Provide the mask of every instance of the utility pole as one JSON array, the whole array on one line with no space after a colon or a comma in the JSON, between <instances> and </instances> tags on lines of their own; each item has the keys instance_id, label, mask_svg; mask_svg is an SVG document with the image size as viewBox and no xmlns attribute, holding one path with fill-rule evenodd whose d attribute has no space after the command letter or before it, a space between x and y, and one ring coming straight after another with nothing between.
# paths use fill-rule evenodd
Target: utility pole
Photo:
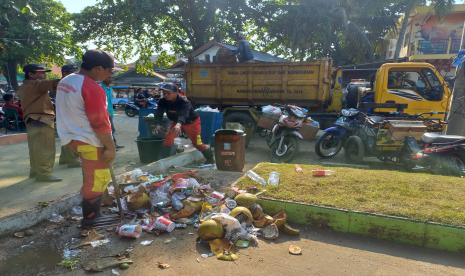
<instances>
[{"instance_id":1,"label":"utility pole","mask_svg":"<svg viewBox=\"0 0 465 276\"><path fill-rule=\"evenodd\" d=\"M447 122L448 122L446 134L451 135L456 135L465 136L465 70L463 65L456 68L456 75L454 85L452 92L449 106L448 111ZM464 49L465 45L465 22L464 22L461 39L460 50Z\"/></svg>"}]
</instances>

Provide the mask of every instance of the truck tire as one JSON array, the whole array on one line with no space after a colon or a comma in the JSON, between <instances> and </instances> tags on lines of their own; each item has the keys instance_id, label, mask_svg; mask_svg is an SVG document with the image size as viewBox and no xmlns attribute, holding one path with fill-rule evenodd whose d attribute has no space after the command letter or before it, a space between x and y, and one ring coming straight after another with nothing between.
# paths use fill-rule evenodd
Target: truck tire
<instances>
[{"instance_id":1,"label":"truck tire","mask_svg":"<svg viewBox=\"0 0 465 276\"><path fill-rule=\"evenodd\" d=\"M226 127L226 123L240 123L246 130L246 146L247 148L250 142L255 133L256 127L256 123L254 119L249 115L247 113L241 112L229 112L224 118L223 123L223 127Z\"/></svg>"}]
</instances>

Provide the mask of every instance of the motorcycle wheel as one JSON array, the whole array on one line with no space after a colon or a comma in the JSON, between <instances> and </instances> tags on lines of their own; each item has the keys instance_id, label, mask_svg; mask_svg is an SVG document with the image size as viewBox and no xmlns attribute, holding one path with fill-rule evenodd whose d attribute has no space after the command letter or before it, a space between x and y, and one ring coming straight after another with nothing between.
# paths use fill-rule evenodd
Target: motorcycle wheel
<instances>
[{"instance_id":1,"label":"motorcycle wheel","mask_svg":"<svg viewBox=\"0 0 465 276\"><path fill-rule=\"evenodd\" d=\"M360 163L364 161L363 160L365 154L365 150L364 145L360 137L356 136L350 136L347 140L344 147L345 155L346 160L352 162L356 163Z\"/></svg>"},{"instance_id":2,"label":"motorcycle wheel","mask_svg":"<svg viewBox=\"0 0 465 276\"><path fill-rule=\"evenodd\" d=\"M129 117L134 117L136 115L136 111L132 109L128 108L125 109L125 114Z\"/></svg>"},{"instance_id":3,"label":"motorcycle wheel","mask_svg":"<svg viewBox=\"0 0 465 276\"><path fill-rule=\"evenodd\" d=\"M281 139L276 139L276 141L272 143L271 148L272 162L286 163L291 161L295 156L295 155L298 151L299 145L297 138L293 136L285 136L283 141L282 148L280 149L278 148L280 140Z\"/></svg>"},{"instance_id":4,"label":"motorcycle wheel","mask_svg":"<svg viewBox=\"0 0 465 276\"><path fill-rule=\"evenodd\" d=\"M338 154L342 147L342 139L333 133L331 133L325 132L318 140L315 145L315 151L318 156L322 158L329 158L333 157Z\"/></svg>"}]
</instances>

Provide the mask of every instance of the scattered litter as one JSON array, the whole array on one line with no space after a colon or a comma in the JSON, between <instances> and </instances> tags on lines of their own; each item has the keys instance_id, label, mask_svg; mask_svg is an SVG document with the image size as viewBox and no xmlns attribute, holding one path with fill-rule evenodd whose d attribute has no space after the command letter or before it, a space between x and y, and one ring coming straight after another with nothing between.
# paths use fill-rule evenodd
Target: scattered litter
<instances>
[{"instance_id":1,"label":"scattered litter","mask_svg":"<svg viewBox=\"0 0 465 276\"><path fill-rule=\"evenodd\" d=\"M77 257L81 252L81 250L76 249L72 249L66 248L63 251L63 259L67 260L70 259Z\"/></svg>"},{"instance_id":2,"label":"scattered litter","mask_svg":"<svg viewBox=\"0 0 465 276\"><path fill-rule=\"evenodd\" d=\"M168 232L172 232L176 227L175 223L169 219L163 216L161 216L157 218L155 222L155 229Z\"/></svg>"},{"instance_id":3,"label":"scattered litter","mask_svg":"<svg viewBox=\"0 0 465 276\"><path fill-rule=\"evenodd\" d=\"M101 240L98 240L90 242L90 244L93 248L98 247L102 245L106 244L110 242L109 239L105 239Z\"/></svg>"},{"instance_id":4,"label":"scattered litter","mask_svg":"<svg viewBox=\"0 0 465 276\"><path fill-rule=\"evenodd\" d=\"M114 275L119 275L121 274L117 271L119 270L113 269L111 271L113 276Z\"/></svg>"},{"instance_id":5,"label":"scattered litter","mask_svg":"<svg viewBox=\"0 0 465 276\"><path fill-rule=\"evenodd\" d=\"M21 231L22 232L16 232L12 235L14 235L14 237L19 238L24 238L25 237L25 233Z\"/></svg>"},{"instance_id":6,"label":"scattered litter","mask_svg":"<svg viewBox=\"0 0 465 276\"><path fill-rule=\"evenodd\" d=\"M154 118L155 117L154 113L151 113L146 116L148 118Z\"/></svg>"},{"instance_id":7,"label":"scattered litter","mask_svg":"<svg viewBox=\"0 0 465 276\"><path fill-rule=\"evenodd\" d=\"M274 172L270 172L267 184L271 186L277 187L279 185L280 179L280 173L273 171Z\"/></svg>"},{"instance_id":8,"label":"scattered litter","mask_svg":"<svg viewBox=\"0 0 465 276\"><path fill-rule=\"evenodd\" d=\"M164 242L164 244L168 244L176 240L176 238L174 237L172 238L166 239Z\"/></svg>"},{"instance_id":9,"label":"scattered litter","mask_svg":"<svg viewBox=\"0 0 465 276\"><path fill-rule=\"evenodd\" d=\"M236 241L235 245L237 246L235 247L242 248L248 248L250 243L249 241L245 240L239 240L237 241Z\"/></svg>"},{"instance_id":10,"label":"scattered litter","mask_svg":"<svg viewBox=\"0 0 465 276\"><path fill-rule=\"evenodd\" d=\"M151 245L153 242L153 240L145 240L139 243L142 245L145 246Z\"/></svg>"},{"instance_id":11,"label":"scattered litter","mask_svg":"<svg viewBox=\"0 0 465 276\"><path fill-rule=\"evenodd\" d=\"M290 245L289 248L289 253L292 255L302 255L302 249L298 246L294 245Z\"/></svg>"},{"instance_id":12,"label":"scattered litter","mask_svg":"<svg viewBox=\"0 0 465 276\"><path fill-rule=\"evenodd\" d=\"M312 175L315 177L319 177L330 176L335 174L335 171L331 170L323 169L316 169L312 170Z\"/></svg>"},{"instance_id":13,"label":"scattered litter","mask_svg":"<svg viewBox=\"0 0 465 276\"><path fill-rule=\"evenodd\" d=\"M56 223L60 223L64 221L65 220L63 216L59 215L60 214L53 213L49 219L50 222Z\"/></svg>"},{"instance_id":14,"label":"scattered litter","mask_svg":"<svg viewBox=\"0 0 465 276\"><path fill-rule=\"evenodd\" d=\"M264 178L263 178L255 172L252 170L250 170L246 172L247 177L251 178L250 179L263 186L263 187L266 186L266 182Z\"/></svg>"},{"instance_id":15,"label":"scattered litter","mask_svg":"<svg viewBox=\"0 0 465 276\"><path fill-rule=\"evenodd\" d=\"M169 264L163 263L158 262L158 268L163 269L167 269L171 266Z\"/></svg>"},{"instance_id":16,"label":"scattered litter","mask_svg":"<svg viewBox=\"0 0 465 276\"><path fill-rule=\"evenodd\" d=\"M21 248L25 248L33 245L34 243L34 241L32 241L26 244L21 246Z\"/></svg>"},{"instance_id":17,"label":"scattered litter","mask_svg":"<svg viewBox=\"0 0 465 276\"><path fill-rule=\"evenodd\" d=\"M303 170L301 166L296 164L295 167L295 171L298 173L303 173Z\"/></svg>"},{"instance_id":18,"label":"scattered litter","mask_svg":"<svg viewBox=\"0 0 465 276\"><path fill-rule=\"evenodd\" d=\"M189 232L188 235L194 235L194 233L193 232Z\"/></svg>"},{"instance_id":19,"label":"scattered litter","mask_svg":"<svg viewBox=\"0 0 465 276\"><path fill-rule=\"evenodd\" d=\"M212 257L215 255L213 253L210 253L206 254L201 254L202 259L203 258L207 258Z\"/></svg>"},{"instance_id":20,"label":"scattered litter","mask_svg":"<svg viewBox=\"0 0 465 276\"><path fill-rule=\"evenodd\" d=\"M82 214L82 207L80 206L75 206L73 207L72 207L71 211L71 215L76 216L81 216Z\"/></svg>"},{"instance_id":21,"label":"scattered litter","mask_svg":"<svg viewBox=\"0 0 465 276\"><path fill-rule=\"evenodd\" d=\"M142 226L137 224L126 224L121 226L120 226L117 231L119 236L121 237L136 238L136 239L140 237L142 233Z\"/></svg>"}]
</instances>

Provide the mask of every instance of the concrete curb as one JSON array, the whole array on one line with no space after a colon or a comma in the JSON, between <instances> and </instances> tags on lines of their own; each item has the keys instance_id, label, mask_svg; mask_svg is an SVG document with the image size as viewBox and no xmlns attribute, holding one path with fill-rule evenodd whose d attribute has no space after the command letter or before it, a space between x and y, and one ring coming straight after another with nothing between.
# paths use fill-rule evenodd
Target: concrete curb
<instances>
[{"instance_id":1,"label":"concrete curb","mask_svg":"<svg viewBox=\"0 0 465 276\"><path fill-rule=\"evenodd\" d=\"M27 133L20 133L16 134L9 134L0 136L0 146L15 144L25 142L27 141Z\"/></svg>"},{"instance_id":2,"label":"concrete curb","mask_svg":"<svg viewBox=\"0 0 465 276\"><path fill-rule=\"evenodd\" d=\"M49 218L54 213L60 214L68 210L74 206L79 205L81 201L81 197L79 193L62 196L61 198L48 203L50 204L46 207L37 207L10 215L0 219L0 236L6 235L23 229L26 229ZM164 172L172 166L184 166L196 162L204 160L202 154L196 150L192 150L175 155L140 167L141 170L149 172Z\"/></svg>"},{"instance_id":3,"label":"concrete curb","mask_svg":"<svg viewBox=\"0 0 465 276\"><path fill-rule=\"evenodd\" d=\"M329 229L340 232L357 234L372 237L378 239L386 240L429 248L449 251L454 252L465 252L465 227L456 226L436 223L428 221L424 221L373 213L362 212L290 201L280 200L264 197L260 197L258 202L266 213L273 214L278 212L283 209L288 216L288 221L302 225L309 225L320 228Z\"/></svg>"}]
</instances>

